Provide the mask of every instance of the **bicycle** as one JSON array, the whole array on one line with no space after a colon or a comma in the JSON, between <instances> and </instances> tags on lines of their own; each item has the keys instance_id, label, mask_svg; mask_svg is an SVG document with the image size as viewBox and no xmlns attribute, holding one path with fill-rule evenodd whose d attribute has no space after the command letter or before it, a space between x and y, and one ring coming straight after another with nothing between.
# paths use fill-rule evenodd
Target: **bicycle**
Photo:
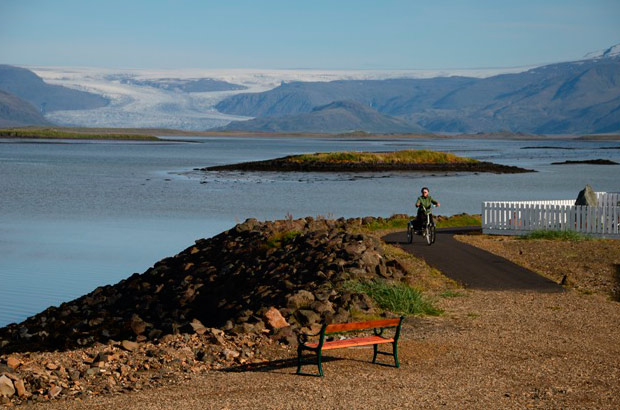
<instances>
[{"instance_id":1,"label":"bicycle","mask_svg":"<svg viewBox=\"0 0 620 410\"><path fill-rule=\"evenodd\" d=\"M428 246L432 245L435 241L436 237L436 232L435 223L431 221L430 212L429 214L428 209L424 209L426 217L426 220L422 227L416 229L414 225L414 220L410 220L407 227L407 243L411 244L413 239L413 234L421 235L424 237L426 242Z\"/></svg>"}]
</instances>

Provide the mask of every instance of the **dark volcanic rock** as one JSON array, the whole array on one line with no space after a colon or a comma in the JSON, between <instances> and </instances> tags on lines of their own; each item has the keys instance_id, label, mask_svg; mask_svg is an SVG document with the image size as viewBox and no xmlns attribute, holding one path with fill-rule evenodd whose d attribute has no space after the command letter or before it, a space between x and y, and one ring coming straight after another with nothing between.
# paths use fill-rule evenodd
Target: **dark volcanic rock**
<instances>
[{"instance_id":1,"label":"dark volcanic rock","mask_svg":"<svg viewBox=\"0 0 620 410\"><path fill-rule=\"evenodd\" d=\"M18 324L12 324L0 330L0 345L4 353L78 348L116 340L143 342L157 340L167 334L190 333L208 333L207 328L233 329L237 333L263 334L269 331L264 324L265 314L271 307L279 310L286 322L294 328L310 325L315 322L331 320L338 313L341 319L351 309L363 312L373 310L364 299L351 297L341 285L350 279L387 278L401 278L403 273L398 264L387 265L380 241L370 236L351 232L360 227L361 219L318 220L304 219L260 223L252 219L210 239L202 239L176 256L163 259L142 274L136 274L112 286L103 286L76 300L53 307ZM375 218L365 218L364 223L372 223Z\"/></svg>"},{"instance_id":2,"label":"dark volcanic rock","mask_svg":"<svg viewBox=\"0 0 620 410\"><path fill-rule=\"evenodd\" d=\"M604 165L618 165L618 163L610 160L604 159L593 159L591 160L568 160L561 162L553 162L550 164L554 165L575 164L583 164Z\"/></svg>"}]
</instances>

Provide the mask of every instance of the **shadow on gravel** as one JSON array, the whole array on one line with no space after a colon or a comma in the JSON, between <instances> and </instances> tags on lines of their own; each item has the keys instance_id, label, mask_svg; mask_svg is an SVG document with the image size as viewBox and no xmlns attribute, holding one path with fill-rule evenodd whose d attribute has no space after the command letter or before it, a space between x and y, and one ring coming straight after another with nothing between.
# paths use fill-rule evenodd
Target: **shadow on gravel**
<instances>
[{"instance_id":1,"label":"shadow on gravel","mask_svg":"<svg viewBox=\"0 0 620 410\"><path fill-rule=\"evenodd\" d=\"M219 371L226 372L265 372L296 375L297 362L297 358L290 358L288 359L282 359L261 363L250 364L226 368ZM390 367L395 368L394 363L382 363L378 362L373 364L371 359L368 360L352 358L346 358L323 356L322 361L323 365L330 362L336 362L344 360L359 363L364 365ZM298 376L318 376L317 362L307 358L301 370L306 370ZM291 370L282 371L289 368Z\"/></svg>"},{"instance_id":2,"label":"shadow on gravel","mask_svg":"<svg viewBox=\"0 0 620 410\"><path fill-rule=\"evenodd\" d=\"M297 357L293 358L275 360L262 363L245 364L243 365L226 368L221 370L223 372L269 372L287 374L295 374L297 366ZM317 370L316 362L311 362L309 360L303 364L302 370L310 369ZM344 360L345 359L334 357L328 357L322 356L322 363ZM315 374L309 373L302 373L299 375L308 376L315 376ZM281 371L281 370L290 368L292 371Z\"/></svg>"},{"instance_id":3,"label":"shadow on gravel","mask_svg":"<svg viewBox=\"0 0 620 410\"><path fill-rule=\"evenodd\" d=\"M616 264L615 267L616 271L614 276L615 282L616 282L614 287L612 290L613 294L613 298L617 301L620 302L620 264Z\"/></svg>"}]
</instances>

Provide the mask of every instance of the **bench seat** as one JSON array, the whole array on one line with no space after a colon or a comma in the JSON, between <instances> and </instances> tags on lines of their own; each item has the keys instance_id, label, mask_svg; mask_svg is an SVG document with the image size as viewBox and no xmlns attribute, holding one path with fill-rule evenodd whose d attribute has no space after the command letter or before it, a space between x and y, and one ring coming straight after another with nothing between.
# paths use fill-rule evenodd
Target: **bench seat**
<instances>
[{"instance_id":1,"label":"bench seat","mask_svg":"<svg viewBox=\"0 0 620 410\"><path fill-rule=\"evenodd\" d=\"M351 347L366 346L387 343L393 343L395 339L391 338L386 338L379 336L372 336L370 337L360 338L340 340L334 341L324 342L321 349L322 351ZM317 348L319 343L310 343L305 345L309 348Z\"/></svg>"}]
</instances>

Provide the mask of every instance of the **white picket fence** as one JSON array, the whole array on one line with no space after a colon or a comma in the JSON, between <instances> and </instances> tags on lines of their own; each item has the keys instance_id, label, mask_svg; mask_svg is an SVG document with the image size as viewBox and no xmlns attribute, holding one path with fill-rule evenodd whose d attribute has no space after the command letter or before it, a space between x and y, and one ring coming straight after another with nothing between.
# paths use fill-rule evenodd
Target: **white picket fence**
<instances>
[{"instance_id":1,"label":"white picket fence","mask_svg":"<svg viewBox=\"0 0 620 410\"><path fill-rule=\"evenodd\" d=\"M487 201L482 203L482 223L483 233L490 234L513 235L523 235L535 230L549 230L562 231L569 230L596 236L608 238L620 238L620 193L597 192L598 206L594 207L586 206L574 206L575 200L527 201Z\"/></svg>"}]
</instances>

